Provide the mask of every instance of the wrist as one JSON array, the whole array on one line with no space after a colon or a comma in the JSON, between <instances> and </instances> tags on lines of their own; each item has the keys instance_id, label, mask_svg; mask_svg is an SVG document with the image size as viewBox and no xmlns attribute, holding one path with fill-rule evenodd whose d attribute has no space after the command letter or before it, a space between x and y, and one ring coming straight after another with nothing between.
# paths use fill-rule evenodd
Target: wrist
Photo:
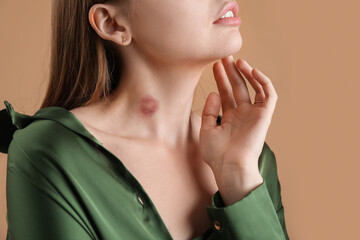
<instances>
[{"instance_id":1,"label":"wrist","mask_svg":"<svg viewBox=\"0 0 360 240\"><path fill-rule=\"evenodd\" d=\"M248 172L240 171L235 172L226 174L226 179L223 178L221 181L217 181L218 183L219 191L225 205L227 206L239 201L245 197L251 192L258 187L263 184L264 180L258 170L257 172L252 171Z\"/></svg>"}]
</instances>

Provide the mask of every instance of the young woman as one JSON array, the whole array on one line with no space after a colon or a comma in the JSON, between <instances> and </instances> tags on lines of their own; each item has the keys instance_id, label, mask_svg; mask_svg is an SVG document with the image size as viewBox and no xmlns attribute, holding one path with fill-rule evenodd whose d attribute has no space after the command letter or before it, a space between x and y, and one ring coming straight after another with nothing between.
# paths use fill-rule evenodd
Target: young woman
<instances>
[{"instance_id":1,"label":"young woman","mask_svg":"<svg viewBox=\"0 0 360 240\"><path fill-rule=\"evenodd\" d=\"M7 202L8 240L33 239L89 239L257 239L276 240L289 239L286 229L275 156L265 140L278 97L269 78L242 59L234 60L232 55L241 48L242 41L239 29L238 5L236 1L202 0L195 1L127 0L102 1L98 0L58 0L53 2L52 47L50 83L41 107L33 116L17 113L9 102L5 101L6 108L1 113L1 151L8 154L7 185ZM213 70L219 92L208 95L201 117L191 111L195 88L205 67L214 61ZM250 98L245 78L256 92L253 104Z\"/></svg>"}]
</instances>

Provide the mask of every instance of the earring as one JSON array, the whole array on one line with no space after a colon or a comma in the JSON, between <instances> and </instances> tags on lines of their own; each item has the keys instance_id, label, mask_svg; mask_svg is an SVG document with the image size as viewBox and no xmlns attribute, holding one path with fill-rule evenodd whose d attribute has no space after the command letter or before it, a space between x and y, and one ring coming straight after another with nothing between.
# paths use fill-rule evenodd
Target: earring
<instances>
[{"instance_id":1,"label":"earring","mask_svg":"<svg viewBox=\"0 0 360 240\"><path fill-rule=\"evenodd\" d=\"M124 36L122 36L122 42L128 41L126 40L128 39Z\"/></svg>"}]
</instances>

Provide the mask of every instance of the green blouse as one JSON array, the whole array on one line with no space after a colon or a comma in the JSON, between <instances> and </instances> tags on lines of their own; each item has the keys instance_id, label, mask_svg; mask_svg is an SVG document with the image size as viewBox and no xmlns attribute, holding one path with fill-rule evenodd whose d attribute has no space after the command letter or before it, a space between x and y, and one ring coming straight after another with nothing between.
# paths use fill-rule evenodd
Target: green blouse
<instances>
[{"instance_id":1,"label":"green blouse","mask_svg":"<svg viewBox=\"0 0 360 240\"><path fill-rule=\"evenodd\" d=\"M117 157L103 146L100 141L93 136L71 112L61 107L54 106L41 109L31 116L15 112L11 104L4 100L6 108L0 111L0 151L8 154L6 186L8 231L6 240L66 240L94 240L173 239L152 201L140 183ZM265 182L238 202L225 207L218 190L212 197L212 205L206 207L209 218L214 225L193 240L213 239L232 240L278 240L289 239L286 229L275 155L265 142L259 160L259 170ZM222 120L219 114L218 123ZM187 196L182 196L185 202Z\"/></svg>"}]
</instances>

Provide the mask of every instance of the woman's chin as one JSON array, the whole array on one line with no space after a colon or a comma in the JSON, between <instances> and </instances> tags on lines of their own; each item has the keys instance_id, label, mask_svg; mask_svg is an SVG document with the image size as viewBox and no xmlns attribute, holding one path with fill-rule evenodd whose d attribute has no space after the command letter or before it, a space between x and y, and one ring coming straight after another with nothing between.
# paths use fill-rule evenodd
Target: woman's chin
<instances>
[{"instance_id":1,"label":"woman's chin","mask_svg":"<svg viewBox=\"0 0 360 240\"><path fill-rule=\"evenodd\" d=\"M217 43L216 51L219 58L223 58L220 56L228 56L236 53L241 49L242 45L242 38L239 32L236 35L228 36Z\"/></svg>"},{"instance_id":2,"label":"woman's chin","mask_svg":"<svg viewBox=\"0 0 360 240\"><path fill-rule=\"evenodd\" d=\"M218 54L216 54L216 60L226 57L230 55L234 55L239 52L242 46L242 42L240 40L239 42L227 45L226 48L223 48L218 51Z\"/></svg>"},{"instance_id":3,"label":"woman's chin","mask_svg":"<svg viewBox=\"0 0 360 240\"><path fill-rule=\"evenodd\" d=\"M242 38L240 34L240 31L238 37L234 37L231 39L229 39L227 44L229 49L233 49L233 54L237 52L241 49L242 45Z\"/></svg>"}]
</instances>

